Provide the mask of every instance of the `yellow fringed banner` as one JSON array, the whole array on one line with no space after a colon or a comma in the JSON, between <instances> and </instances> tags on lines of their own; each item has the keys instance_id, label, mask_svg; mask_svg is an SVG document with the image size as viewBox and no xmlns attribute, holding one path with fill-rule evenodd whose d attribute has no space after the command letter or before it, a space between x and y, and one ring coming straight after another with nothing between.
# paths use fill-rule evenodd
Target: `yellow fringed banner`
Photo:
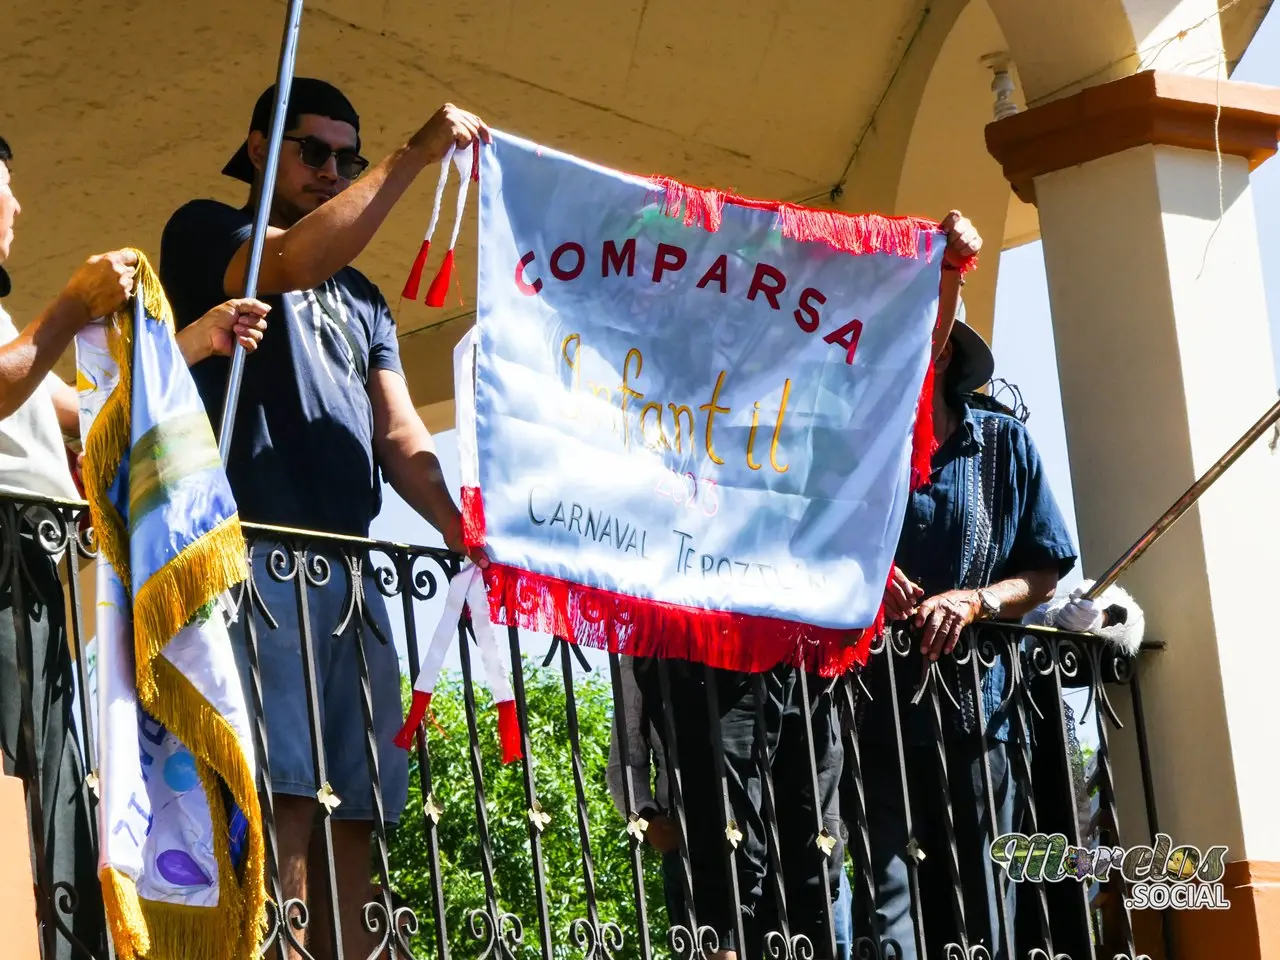
<instances>
[{"instance_id":1,"label":"yellow fringed banner","mask_svg":"<svg viewBox=\"0 0 1280 960\"><path fill-rule=\"evenodd\" d=\"M137 291L147 316L137 325L129 304L96 330L77 337L85 453L84 480L99 549L100 602L97 610L102 708L99 737L103 863L100 873L108 925L121 960L240 960L256 956L264 927L265 849L249 730L236 727L247 715L222 614L206 614L214 599L247 577L246 546L212 431L174 339L172 312L153 268L138 250ZM207 841L190 841L182 828L163 829L163 819L176 803L182 824L207 814ZM224 791L246 821L235 864ZM132 664L131 682L120 680L122 664ZM176 780L162 761L179 759ZM189 503L200 503L207 513L190 516ZM174 661L164 655L179 642L183 649ZM157 753L140 764L138 746ZM134 429L149 442L132 446ZM118 707L135 703L146 715Z\"/></svg>"}]
</instances>

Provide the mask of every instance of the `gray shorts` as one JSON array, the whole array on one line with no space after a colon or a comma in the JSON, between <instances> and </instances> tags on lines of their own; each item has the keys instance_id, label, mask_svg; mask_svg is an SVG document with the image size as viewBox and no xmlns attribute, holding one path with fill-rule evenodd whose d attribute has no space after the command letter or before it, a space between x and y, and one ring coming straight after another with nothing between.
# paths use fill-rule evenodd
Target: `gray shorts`
<instances>
[{"instance_id":1,"label":"gray shorts","mask_svg":"<svg viewBox=\"0 0 1280 960\"><path fill-rule=\"evenodd\" d=\"M339 635L333 634L347 616L350 578L345 564L338 555L329 555L329 582L322 586L307 585L307 603L327 780L341 802L333 811L334 819L373 820L374 806L357 651L357 616L352 616ZM254 584L277 626L273 630L256 608L254 613L267 735L272 792L315 798L319 788L313 756L298 614L297 586L301 577L281 583L267 569L274 544L259 542L254 549ZM392 742L403 721L399 666L384 599L366 562L363 588L366 621L358 624L368 669L384 813L387 823L397 823L407 800L407 754ZM247 701L252 704L245 627L236 624L231 631ZM386 643L375 634L367 620L376 623Z\"/></svg>"}]
</instances>

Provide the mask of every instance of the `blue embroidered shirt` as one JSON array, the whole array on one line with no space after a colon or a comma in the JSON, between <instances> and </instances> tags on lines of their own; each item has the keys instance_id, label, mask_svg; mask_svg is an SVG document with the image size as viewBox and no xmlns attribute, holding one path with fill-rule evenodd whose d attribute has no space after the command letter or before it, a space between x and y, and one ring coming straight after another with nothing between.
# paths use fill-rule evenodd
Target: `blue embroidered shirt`
<instances>
[{"instance_id":1,"label":"blue embroidered shirt","mask_svg":"<svg viewBox=\"0 0 1280 960\"><path fill-rule=\"evenodd\" d=\"M1025 426L1014 417L964 405L962 423L933 456L931 481L911 494L896 554L896 564L930 596L964 586L978 588L1026 571L1053 568L1061 578L1074 566L1078 554L1049 486L1040 458ZM932 742L931 702L927 696L915 707L909 701L921 677L921 656L914 645L910 656L894 663L905 740L915 743ZM957 668L951 657L942 658L942 676L960 706L958 712L944 692L941 697L944 733L949 738L973 733L976 712L969 668ZM995 713L1004 695L1007 671L1002 659L983 672L981 687L983 721L992 737L1005 742L1009 735L1009 718ZM863 730L874 736L893 736L887 672L875 657L872 662L868 686L874 698L863 717ZM987 473L987 506L984 502L982 473ZM984 513L990 514L990 532L981 521Z\"/></svg>"}]
</instances>

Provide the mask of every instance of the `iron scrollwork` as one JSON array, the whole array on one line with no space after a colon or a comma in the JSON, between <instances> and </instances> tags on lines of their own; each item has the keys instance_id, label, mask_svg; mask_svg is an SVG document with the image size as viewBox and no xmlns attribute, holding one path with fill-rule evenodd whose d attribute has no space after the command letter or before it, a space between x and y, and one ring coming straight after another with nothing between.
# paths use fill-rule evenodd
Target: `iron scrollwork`
<instances>
[{"instance_id":1,"label":"iron scrollwork","mask_svg":"<svg viewBox=\"0 0 1280 960\"><path fill-rule=\"evenodd\" d=\"M488 908L475 908L468 913L467 918L469 928L473 937L483 944L477 960L487 960L495 955L506 960L516 960L518 948L523 944L524 932L523 924L517 916L509 912L500 914L496 924Z\"/></svg>"}]
</instances>

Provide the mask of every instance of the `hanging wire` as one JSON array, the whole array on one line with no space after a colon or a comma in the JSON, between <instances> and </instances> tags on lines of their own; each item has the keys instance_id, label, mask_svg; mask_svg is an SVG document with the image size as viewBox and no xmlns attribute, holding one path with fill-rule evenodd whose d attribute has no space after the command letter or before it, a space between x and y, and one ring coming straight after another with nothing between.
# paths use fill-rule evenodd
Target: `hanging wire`
<instances>
[{"instance_id":1,"label":"hanging wire","mask_svg":"<svg viewBox=\"0 0 1280 960\"><path fill-rule=\"evenodd\" d=\"M476 318L476 310L471 310L461 312L404 332L399 334L398 339L402 342L414 336L457 321L472 319Z\"/></svg>"},{"instance_id":2,"label":"hanging wire","mask_svg":"<svg viewBox=\"0 0 1280 960\"><path fill-rule=\"evenodd\" d=\"M1028 108L1044 103L1071 89L1132 59L1137 58L1139 71L1149 68L1166 48L1175 42L1185 39L1191 32L1219 19L1221 15L1240 3L1242 0L1229 0L1202 19L1179 30L1173 34L1143 49L1119 57L1099 68L1073 81L1048 92L1027 103Z\"/></svg>"}]
</instances>

